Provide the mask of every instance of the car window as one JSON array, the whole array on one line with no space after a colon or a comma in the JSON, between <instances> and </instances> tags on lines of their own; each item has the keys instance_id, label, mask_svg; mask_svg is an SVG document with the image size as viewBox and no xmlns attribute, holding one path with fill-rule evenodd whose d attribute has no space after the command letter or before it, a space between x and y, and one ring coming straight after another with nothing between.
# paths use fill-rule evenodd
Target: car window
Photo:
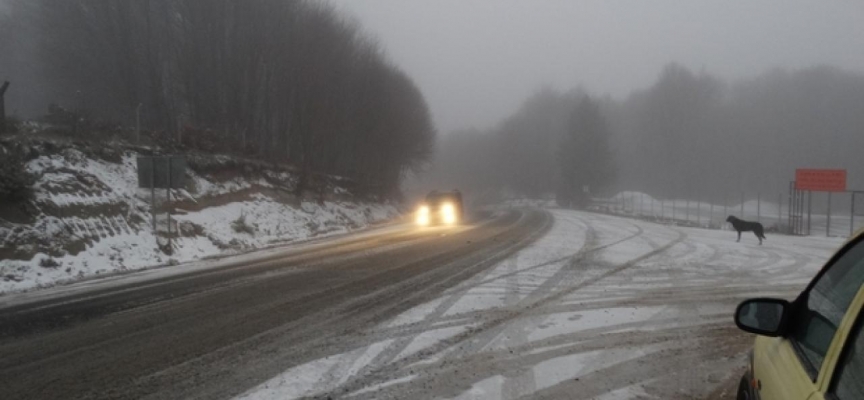
<instances>
[{"instance_id":1,"label":"car window","mask_svg":"<svg viewBox=\"0 0 864 400\"><path fill-rule=\"evenodd\" d=\"M864 399L864 335L861 333L864 322L859 314L859 320L849 337L842 357L835 374L835 381L831 391L833 398L840 400L851 400Z\"/></svg>"},{"instance_id":2,"label":"car window","mask_svg":"<svg viewBox=\"0 0 864 400\"><path fill-rule=\"evenodd\" d=\"M860 241L847 251L821 276L808 293L803 307L795 317L789 339L794 343L811 378L815 379L836 331L851 301L864 281L864 241Z\"/></svg>"}]
</instances>

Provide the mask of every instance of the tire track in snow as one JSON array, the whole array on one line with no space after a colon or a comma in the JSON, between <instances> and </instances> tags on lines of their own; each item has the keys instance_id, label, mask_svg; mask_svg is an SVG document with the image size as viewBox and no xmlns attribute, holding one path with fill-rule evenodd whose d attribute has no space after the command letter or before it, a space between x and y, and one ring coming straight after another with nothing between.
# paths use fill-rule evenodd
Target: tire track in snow
<instances>
[{"instance_id":1,"label":"tire track in snow","mask_svg":"<svg viewBox=\"0 0 864 400\"><path fill-rule=\"evenodd\" d=\"M468 291L477 285L470 282L479 281L494 270L494 266L491 268L487 268L467 281L451 294L418 324L413 335L400 337L375 356L372 361L360 369L354 376L362 376L391 362L399 355L415 340L424 333L428 332L433 325L455 304L468 293ZM487 260L496 258L500 255L525 246L535 241L549 231L556 220L549 215L543 227L517 243L507 247L487 258Z\"/></svg>"},{"instance_id":2,"label":"tire track in snow","mask_svg":"<svg viewBox=\"0 0 864 400\"><path fill-rule=\"evenodd\" d=\"M402 371L410 370L415 363L434 356L455 346L463 344L452 350L449 355L442 359L446 362L453 362L456 355L472 354L483 347L496 337L508 322L522 317L528 313L550 303L554 302L570 294L630 268L643 261L662 253L683 240L685 236L681 231L673 230L678 236L665 244L593 277L586 279L575 285L535 299L530 295L523 300L518 307L509 307L495 318L490 318L483 322L479 326L470 328L464 332L440 341L432 346L392 363L367 371L365 375L361 375L332 390L329 394L334 395L345 393L349 393L360 390L364 387L378 383L385 383L393 379ZM579 262L582 257L576 257ZM477 340L478 335L483 339Z\"/></svg>"},{"instance_id":3,"label":"tire track in snow","mask_svg":"<svg viewBox=\"0 0 864 400\"><path fill-rule=\"evenodd\" d=\"M429 364L415 364L402 376L374 386L381 387L381 391L356 393L348 393L343 397L355 399L390 398L410 398L414 399L451 397L462 393L477 381L519 369L524 365L534 365L565 356L582 354L615 348L636 349L657 346L660 353L671 350L665 345L681 336L693 335L693 329L689 327L675 327L662 331L633 333L626 331L608 332L606 327L600 327L537 341L509 349L492 350L481 353L468 354L457 363L439 360ZM724 323L714 323L707 327L700 339L710 341L721 339L729 335L730 328ZM635 374L634 368L628 368L627 364L612 362L607 368L623 368ZM665 370L654 368L648 365L650 373L664 373ZM640 359L633 358L638 364ZM636 321L632 326L639 326ZM674 355L668 354L674 360ZM579 379L584 382L591 381Z\"/></svg>"}]
</instances>

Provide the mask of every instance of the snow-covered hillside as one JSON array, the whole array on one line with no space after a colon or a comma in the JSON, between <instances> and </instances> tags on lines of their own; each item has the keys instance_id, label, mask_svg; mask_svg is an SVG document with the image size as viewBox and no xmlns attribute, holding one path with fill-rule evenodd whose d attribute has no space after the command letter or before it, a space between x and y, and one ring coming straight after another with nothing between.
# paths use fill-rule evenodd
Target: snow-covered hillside
<instances>
[{"instance_id":1,"label":"snow-covered hillside","mask_svg":"<svg viewBox=\"0 0 864 400\"><path fill-rule=\"evenodd\" d=\"M154 235L151 208L151 190L137 188L136 158L139 152L130 148L118 148L104 157L98 157L86 148L46 143L35 145L38 156L28 158L27 169L36 176L33 200L15 221L0 219L0 293L30 289L107 273L189 261L205 257L239 252L319 236L346 232L399 217L396 206L370 201L357 201L345 188L334 185L326 186L326 192L300 197L293 193L295 175L274 166L238 166L238 160L215 156L202 156L190 161L186 190L173 190L171 234L172 242L168 247L167 203L165 189L156 191L157 230ZM229 168L217 168L227 163Z\"/></svg>"}]
</instances>

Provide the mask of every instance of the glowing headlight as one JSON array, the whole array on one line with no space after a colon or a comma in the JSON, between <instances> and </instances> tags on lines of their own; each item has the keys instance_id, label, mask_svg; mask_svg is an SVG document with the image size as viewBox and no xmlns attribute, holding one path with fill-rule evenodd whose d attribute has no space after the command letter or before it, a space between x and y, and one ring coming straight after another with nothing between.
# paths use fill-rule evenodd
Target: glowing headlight
<instances>
[{"instance_id":1,"label":"glowing headlight","mask_svg":"<svg viewBox=\"0 0 864 400\"><path fill-rule=\"evenodd\" d=\"M444 223L449 224L453 224L457 222L456 211L454 205L450 203L444 203L441 208L441 216Z\"/></svg>"},{"instance_id":2,"label":"glowing headlight","mask_svg":"<svg viewBox=\"0 0 864 400\"><path fill-rule=\"evenodd\" d=\"M416 223L419 225L429 225L430 221L430 211L429 207L424 205L419 208L417 212L416 219Z\"/></svg>"}]
</instances>

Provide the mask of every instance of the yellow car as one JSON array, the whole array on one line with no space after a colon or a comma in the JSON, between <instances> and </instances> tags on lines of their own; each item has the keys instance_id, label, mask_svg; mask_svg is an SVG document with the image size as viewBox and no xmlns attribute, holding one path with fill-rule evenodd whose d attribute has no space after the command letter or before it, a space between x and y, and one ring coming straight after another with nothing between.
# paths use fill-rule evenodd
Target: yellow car
<instances>
[{"instance_id":1,"label":"yellow car","mask_svg":"<svg viewBox=\"0 0 864 400\"><path fill-rule=\"evenodd\" d=\"M799 296L791 303L785 300L765 298L750 299L741 303L735 313L735 324L745 331L758 334L751 355L749 368L739 383L737 399L784 400L864 400L864 342L862 305L864 305L864 235L860 231L834 255Z\"/></svg>"}]
</instances>

